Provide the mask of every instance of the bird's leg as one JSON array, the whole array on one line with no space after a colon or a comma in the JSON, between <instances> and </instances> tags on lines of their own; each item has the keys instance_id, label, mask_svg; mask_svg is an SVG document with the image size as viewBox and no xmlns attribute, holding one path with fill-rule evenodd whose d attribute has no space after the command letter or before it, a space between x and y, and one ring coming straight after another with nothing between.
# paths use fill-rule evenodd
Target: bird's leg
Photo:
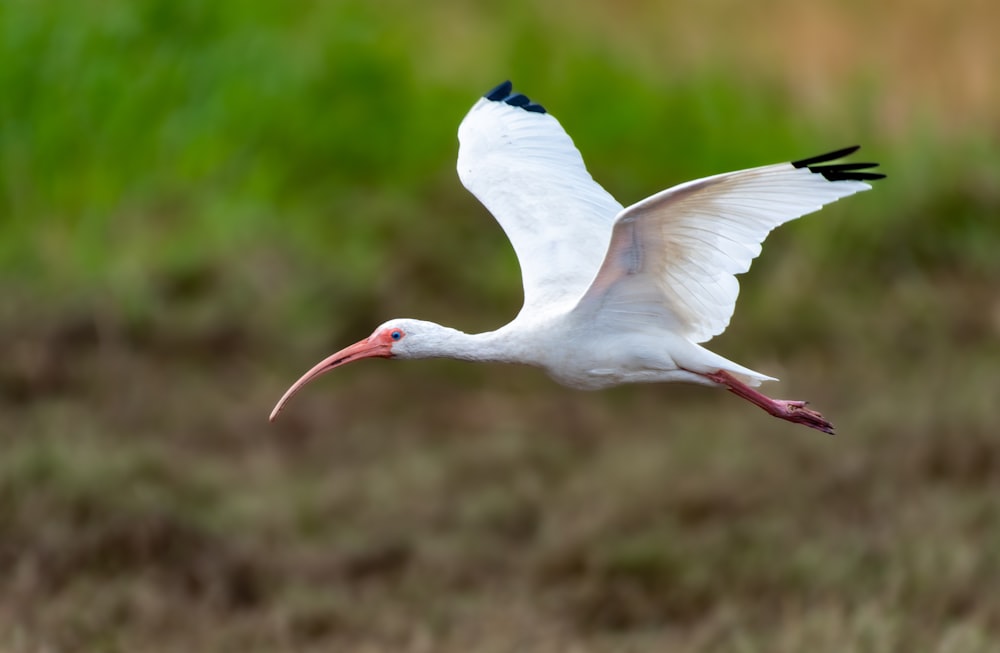
<instances>
[{"instance_id":1,"label":"bird's leg","mask_svg":"<svg viewBox=\"0 0 1000 653\"><path fill-rule=\"evenodd\" d=\"M799 423L829 434L835 433L833 427L821 414L806 407L807 402L773 399L748 386L727 372L720 370L713 373L702 375L712 381L726 386L729 391L749 401L764 410L771 415L795 423Z\"/></svg>"}]
</instances>

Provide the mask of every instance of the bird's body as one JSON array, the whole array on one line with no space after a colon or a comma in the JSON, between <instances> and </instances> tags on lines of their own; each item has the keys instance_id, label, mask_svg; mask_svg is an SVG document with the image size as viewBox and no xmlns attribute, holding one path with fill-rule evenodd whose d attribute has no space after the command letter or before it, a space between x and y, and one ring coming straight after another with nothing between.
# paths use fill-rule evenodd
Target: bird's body
<instances>
[{"instance_id":1,"label":"bird's body","mask_svg":"<svg viewBox=\"0 0 1000 653\"><path fill-rule=\"evenodd\" d=\"M680 184L625 208L591 178L575 145L556 120L505 82L478 100L459 127L458 173L465 186L492 212L509 237L521 265L525 301L514 321L490 333L469 334L422 320L398 319L384 323L368 338L322 361L288 390L272 412L272 420L290 396L311 379L342 364L365 357L418 358L447 357L465 360L522 363L544 368L557 382L580 389L597 389L622 383L681 381L725 387L778 417L832 433L832 425L801 402L770 399L752 388L772 378L721 357L699 345L725 330L734 309L739 287L735 275L747 271L769 232L776 226L821 208L825 204L871 187L866 182L884 176L863 170L876 164L831 162L857 150L853 147L813 158L728 173Z\"/></svg>"},{"instance_id":2,"label":"bird's body","mask_svg":"<svg viewBox=\"0 0 1000 653\"><path fill-rule=\"evenodd\" d=\"M691 371L711 372L721 368L746 378L754 385L770 378L731 362L664 329L629 333L626 337L605 333L589 333L586 321L572 311L545 316L535 320L516 320L495 331L476 334L469 334L430 322L408 319L391 320L380 326L381 330L397 328L405 333L408 343L400 342L393 350L393 358L435 358L444 357L475 362L496 362L532 365L545 369L552 378L564 385L578 389L595 390L624 383L682 381L709 384L713 383ZM567 340L583 343L580 347L566 347Z\"/></svg>"}]
</instances>

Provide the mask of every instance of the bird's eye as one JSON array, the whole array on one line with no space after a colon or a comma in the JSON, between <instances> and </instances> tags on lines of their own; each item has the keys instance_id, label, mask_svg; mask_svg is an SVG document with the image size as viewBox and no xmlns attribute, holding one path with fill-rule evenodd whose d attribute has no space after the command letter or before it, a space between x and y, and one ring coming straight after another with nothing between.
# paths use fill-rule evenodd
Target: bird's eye
<instances>
[{"instance_id":1,"label":"bird's eye","mask_svg":"<svg viewBox=\"0 0 1000 653\"><path fill-rule=\"evenodd\" d=\"M401 339L403 334L402 335L402 331L395 329L390 334L391 339L395 341L397 341Z\"/></svg>"}]
</instances>

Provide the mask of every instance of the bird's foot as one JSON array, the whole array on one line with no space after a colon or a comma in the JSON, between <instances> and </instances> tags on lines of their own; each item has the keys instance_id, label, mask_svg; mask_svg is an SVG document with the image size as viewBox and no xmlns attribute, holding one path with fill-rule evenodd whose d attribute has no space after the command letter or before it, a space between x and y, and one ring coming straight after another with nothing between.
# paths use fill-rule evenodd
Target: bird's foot
<instances>
[{"instance_id":1,"label":"bird's foot","mask_svg":"<svg viewBox=\"0 0 1000 653\"><path fill-rule=\"evenodd\" d=\"M806 407L808 402L802 401L771 399L773 410L763 406L762 407L774 416L795 423L801 424L829 434L834 434L834 429L831 423L824 418L820 413Z\"/></svg>"},{"instance_id":2,"label":"bird's foot","mask_svg":"<svg viewBox=\"0 0 1000 653\"><path fill-rule=\"evenodd\" d=\"M753 403L773 416L795 423L801 424L828 434L834 434L834 427L820 413L806 407L808 402L802 401L773 399L748 386L727 372L720 370L714 373L703 375L714 382L727 387L729 391Z\"/></svg>"}]
</instances>

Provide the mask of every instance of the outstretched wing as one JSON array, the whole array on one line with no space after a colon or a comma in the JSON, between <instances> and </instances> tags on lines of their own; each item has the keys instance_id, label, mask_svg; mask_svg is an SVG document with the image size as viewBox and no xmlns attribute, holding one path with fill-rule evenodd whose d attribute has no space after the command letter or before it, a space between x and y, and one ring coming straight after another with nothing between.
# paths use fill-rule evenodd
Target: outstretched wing
<instances>
[{"instance_id":1,"label":"outstretched wing","mask_svg":"<svg viewBox=\"0 0 1000 653\"><path fill-rule=\"evenodd\" d=\"M737 171L680 184L630 206L617 216L609 249L597 277L578 305L576 310L601 312L603 319L637 322L668 322L671 329L695 342L701 343L724 331L733 313L740 286L734 275L747 271L769 232L779 225L812 212L840 198L871 188L867 181L883 178L882 174L863 171L878 165L870 163L828 163L857 151L857 146L804 160Z\"/></svg>"},{"instance_id":2,"label":"outstretched wing","mask_svg":"<svg viewBox=\"0 0 1000 653\"><path fill-rule=\"evenodd\" d=\"M614 221L622 206L589 176L579 152L558 121L524 95L512 93L512 85L508 80L489 92L474 105L459 127L458 174L466 188L476 196L496 218L512 243L520 263L525 297L523 310L553 308L567 301L576 301L594 279L608 246Z\"/></svg>"}]
</instances>

